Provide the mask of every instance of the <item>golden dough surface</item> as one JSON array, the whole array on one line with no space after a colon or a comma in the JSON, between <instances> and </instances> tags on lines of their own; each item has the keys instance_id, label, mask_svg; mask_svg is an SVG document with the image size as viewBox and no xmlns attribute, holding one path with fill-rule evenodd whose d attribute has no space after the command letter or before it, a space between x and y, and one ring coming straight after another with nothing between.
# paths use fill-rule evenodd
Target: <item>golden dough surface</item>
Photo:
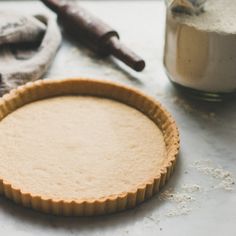
<instances>
[{"instance_id":1,"label":"golden dough surface","mask_svg":"<svg viewBox=\"0 0 236 236\"><path fill-rule=\"evenodd\" d=\"M163 136L160 130L153 121L139 111L124 104L108 99L92 97L74 96L61 96L53 98L37 101L21 107L4 118L0 123L0 177L25 192L49 198L68 200L95 199L125 192L131 190L155 175L160 169L166 157L166 149Z\"/></svg>"}]
</instances>

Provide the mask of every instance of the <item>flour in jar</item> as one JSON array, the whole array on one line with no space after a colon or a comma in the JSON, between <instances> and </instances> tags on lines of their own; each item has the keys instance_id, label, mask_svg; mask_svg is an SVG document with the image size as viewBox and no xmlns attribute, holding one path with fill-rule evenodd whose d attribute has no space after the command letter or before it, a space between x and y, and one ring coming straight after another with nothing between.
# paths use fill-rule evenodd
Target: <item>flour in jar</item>
<instances>
[{"instance_id":1,"label":"flour in jar","mask_svg":"<svg viewBox=\"0 0 236 236\"><path fill-rule=\"evenodd\" d=\"M173 12L170 7L167 10L166 42L165 47L164 63L168 74L172 81L181 85L201 91L217 93L224 93L236 91L236 25L235 17L236 13L236 5L234 1L230 0L207 0L202 11L198 14L187 14L183 12Z\"/></svg>"}]
</instances>

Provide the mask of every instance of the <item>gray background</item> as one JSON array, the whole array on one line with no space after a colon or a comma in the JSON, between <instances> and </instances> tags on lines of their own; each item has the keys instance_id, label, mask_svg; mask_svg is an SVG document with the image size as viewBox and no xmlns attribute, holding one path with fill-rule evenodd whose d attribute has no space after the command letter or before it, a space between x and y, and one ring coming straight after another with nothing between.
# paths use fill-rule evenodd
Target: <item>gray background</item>
<instances>
[{"instance_id":1,"label":"gray background","mask_svg":"<svg viewBox=\"0 0 236 236\"><path fill-rule=\"evenodd\" d=\"M158 1L98 1L83 1L81 4L111 24L119 31L124 42L145 58L148 67L141 73L133 72L119 62L110 59L102 60L96 57L77 43L65 39L50 70L46 76L51 78L85 76L113 80L136 87L157 98L175 117L181 133L181 151L176 170L168 184L158 195L135 209L121 213L107 216L90 218L76 218L56 217L42 214L16 205L0 196L0 235L145 235L209 235L220 236L226 234L230 236L236 235L236 196L233 182L236 175L236 149L235 145L236 135L236 111L235 107L236 102L232 100L224 103L212 104L193 101L184 97L173 88L166 76L162 65L165 16L165 8L163 3ZM52 14L39 2L18 2L0 2L0 10L5 9L31 13L41 13ZM166 190L172 192L173 196L163 197ZM193 186L198 186L199 190L193 191ZM226 186L232 189L227 191Z\"/></svg>"}]
</instances>

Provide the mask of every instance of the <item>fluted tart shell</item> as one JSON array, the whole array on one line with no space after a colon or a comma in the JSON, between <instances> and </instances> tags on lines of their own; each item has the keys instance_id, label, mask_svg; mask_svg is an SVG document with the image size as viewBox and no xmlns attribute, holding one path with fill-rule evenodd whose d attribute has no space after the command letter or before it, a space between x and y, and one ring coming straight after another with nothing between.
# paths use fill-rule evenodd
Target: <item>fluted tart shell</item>
<instances>
[{"instance_id":1,"label":"fluted tart shell","mask_svg":"<svg viewBox=\"0 0 236 236\"><path fill-rule=\"evenodd\" d=\"M41 185L40 173L35 167L35 175L31 177L34 184L35 191L31 191L20 182L21 177L28 172L20 173L17 162L23 161L19 158L14 158L12 149L4 153L4 147L0 148L0 155L4 158L0 167L0 193L17 203L45 213L70 216L74 215L79 216L86 216L108 214L132 208L148 199L158 192L163 185L168 181L175 167L179 148L179 133L175 122L173 118L159 102L140 91L131 87L108 81L80 78L56 80L50 79L27 83L26 85L18 87L2 97L0 101L0 132L3 123L10 119L13 114L20 116L17 112L29 106L33 107L36 104L44 104L45 108L52 102L55 106L54 116L60 107L66 104L74 104L71 109L65 110L67 118L77 116L80 122L80 112L73 111L73 107L81 106L77 109L84 109L85 114L89 114L102 124L95 132L94 140L99 140L96 135L101 135L101 145L103 145L106 137L106 130L102 131L103 127L110 127L110 120L114 120L114 127L124 127L130 135L140 130L134 131L135 123L135 116L139 122L137 125L143 133L143 137L130 139L126 138L126 151L127 155L122 156L122 130L114 133L111 128L107 133L119 141L118 151L114 149L114 156L119 157L124 163L124 171L118 167L117 171L120 171L122 180L124 179L124 190L118 181L116 186L116 181L119 176L118 172L114 171L114 176L108 171L111 165L119 165L115 159L115 164L105 164L106 160L112 162L114 158L111 152L113 151L111 147L112 138L106 143L110 144L105 148L109 149L110 156L102 157L101 153L94 160L95 172L103 173L102 168L104 163L104 172L112 178L106 181L111 182L102 184L102 186L110 186L110 191L100 191L99 180L98 183L95 175L90 179L91 185L81 182L84 189L83 193L80 188L80 178L83 182L83 173L86 173L86 169L79 172L80 166L78 166L78 178L75 184L76 172L72 170L71 182L74 187L71 199L68 186L61 186L62 191L68 191L64 193L60 191L53 194L42 194L36 191ZM145 150L150 150L151 159L155 165L156 158L160 153L155 154L155 139L161 133L161 140L163 140L164 150L160 149L164 156L157 169L153 169L152 165L147 157L144 164L138 159L136 163L136 158L134 150L129 155L129 148L138 148L140 155L146 155ZM15 172L18 179L14 182L11 177L7 177L6 171L1 171L7 161L8 155L12 166L16 169ZM130 179L126 180L123 175L127 172L127 167L124 160L129 160L131 166L130 175L127 173L128 178L137 177L140 182L136 183ZM44 146L42 139L38 145L34 143L36 153L39 148L40 154ZM42 158L41 165L44 159L50 156L54 146ZM60 174L56 180L58 184L65 183ZM36 115L32 113L28 113L28 119L37 119ZM99 146L93 150L88 151L93 157L96 150L100 151ZM94 185L93 181L99 185L93 190L85 188ZM145 123L147 119L147 127L151 127L149 132L141 125ZM77 145L71 146L69 152L73 154L73 148L77 151ZM70 157L64 158L61 153L58 158L65 160L71 161ZM9 140L17 139L9 130L10 136ZM86 119L84 125L78 128L86 131ZM7 141L0 135L2 145ZM34 163L38 163L39 153L32 158L38 158ZM76 132L71 138L72 141L76 140ZM61 147L63 148L63 137L60 137ZM76 191L76 186L81 192L81 197ZM82 163L86 162L86 156L83 152L81 155L85 155ZM70 139L64 135L68 145ZM120 109L124 109L124 113L119 114ZM60 128L66 127L70 129L63 123ZM140 170L136 175L135 167ZM146 170L150 165L150 173ZM32 144L29 144L29 148L33 149ZM88 117L88 123L93 118ZM99 157L101 157L101 166L99 163ZM24 144L24 137L20 142ZM49 167L53 168L53 161ZM14 129L10 122L9 127ZM73 167L73 158L70 166ZM57 119L63 121L61 116ZM142 164L144 169L142 177ZM20 131L23 137L24 131ZM104 114L102 109L107 110ZM85 163L84 167L89 168ZM88 139L88 134L84 135ZM19 145L19 150L23 150ZM102 175L98 177L102 180ZM16 118L12 119L15 123ZM47 171L50 170L47 165ZM93 127L97 124L90 125ZM129 187L126 182L130 183ZM71 111L71 115L67 114ZM45 130L44 126L41 130ZM137 166L139 162L141 166ZM113 104L111 108L108 107Z\"/></svg>"}]
</instances>

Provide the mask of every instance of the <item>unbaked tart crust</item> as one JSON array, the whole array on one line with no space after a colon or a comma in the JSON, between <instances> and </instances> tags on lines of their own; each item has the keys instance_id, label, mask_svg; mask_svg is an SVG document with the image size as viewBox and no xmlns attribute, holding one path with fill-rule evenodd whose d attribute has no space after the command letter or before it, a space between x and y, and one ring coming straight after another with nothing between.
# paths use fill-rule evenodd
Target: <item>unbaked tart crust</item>
<instances>
[{"instance_id":1,"label":"unbaked tart crust","mask_svg":"<svg viewBox=\"0 0 236 236\"><path fill-rule=\"evenodd\" d=\"M106 214L131 208L149 198L159 190L166 182L174 169L179 148L179 135L175 122L168 112L155 100L132 88L106 81L78 78L80 79L50 80L43 80L27 84L11 91L0 100L0 192L17 203L48 213L64 215L93 215Z\"/></svg>"}]
</instances>

